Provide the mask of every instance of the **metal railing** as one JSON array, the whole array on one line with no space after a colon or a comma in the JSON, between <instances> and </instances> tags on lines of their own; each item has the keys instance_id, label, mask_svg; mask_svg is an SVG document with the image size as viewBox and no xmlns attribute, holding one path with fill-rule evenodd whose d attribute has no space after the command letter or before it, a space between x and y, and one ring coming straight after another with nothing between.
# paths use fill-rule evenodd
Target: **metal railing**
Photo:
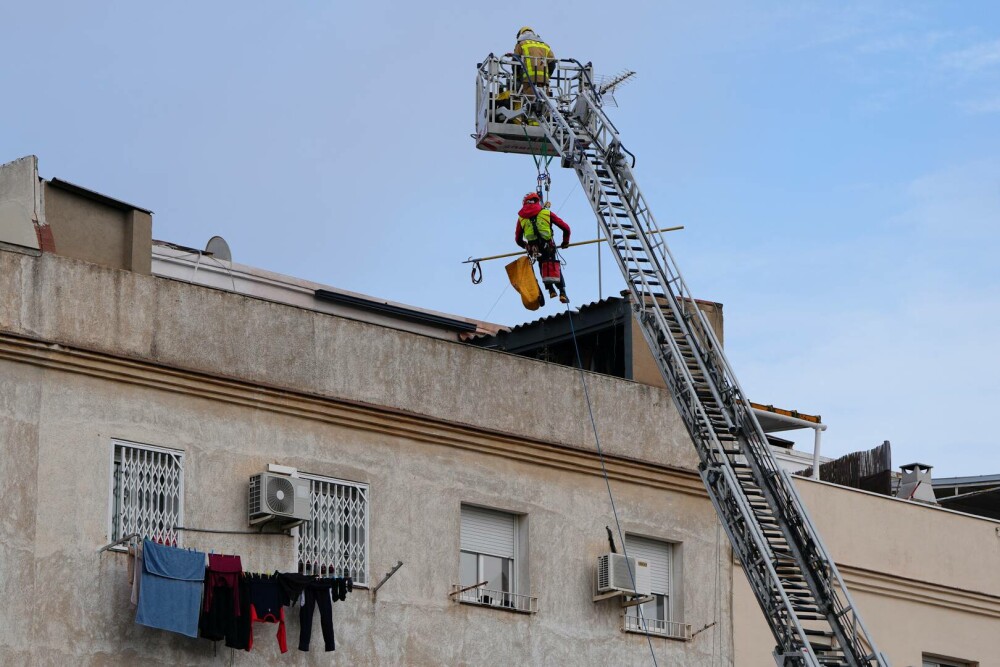
<instances>
[{"instance_id":1,"label":"metal railing","mask_svg":"<svg viewBox=\"0 0 1000 667\"><path fill-rule=\"evenodd\" d=\"M478 587L465 587L459 584L452 584L452 599L459 603L491 607L523 613L537 613L537 597L528 595Z\"/></svg>"},{"instance_id":2,"label":"metal railing","mask_svg":"<svg viewBox=\"0 0 1000 667\"><path fill-rule=\"evenodd\" d=\"M486 132L488 124L508 124L511 132L529 132L518 125L527 125L527 117L514 115L526 102L536 99L532 93L535 87L530 84L522 84L528 88L522 92L522 85L518 78L518 73L521 69L519 57L511 55L497 57L491 53L479 66L477 74L476 99L476 128L480 139ZM585 83L590 81L589 68L573 60L556 60L556 66L550 77L547 85L535 84L547 97L555 102L568 104L579 96ZM537 129L529 131L537 133Z\"/></svg>"},{"instance_id":3,"label":"metal railing","mask_svg":"<svg viewBox=\"0 0 1000 667\"><path fill-rule=\"evenodd\" d=\"M672 621L645 618L624 614L622 630L626 632L630 632L662 636L686 641L692 639L692 630L690 624Z\"/></svg>"}]
</instances>

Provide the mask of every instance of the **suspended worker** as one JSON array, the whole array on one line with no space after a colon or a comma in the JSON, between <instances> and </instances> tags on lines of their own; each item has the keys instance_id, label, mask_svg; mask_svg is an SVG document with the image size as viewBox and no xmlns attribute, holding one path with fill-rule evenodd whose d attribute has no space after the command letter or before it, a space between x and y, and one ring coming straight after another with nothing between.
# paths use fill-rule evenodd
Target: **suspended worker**
<instances>
[{"instance_id":1,"label":"suspended worker","mask_svg":"<svg viewBox=\"0 0 1000 667\"><path fill-rule=\"evenodd\" d=\"M569 302L559 260L557 258L552 226L554 224L562 230L562 241L560 247L564 249L568 247L570 240L570 226L549 209L543 207L540 195L534 191L524 196L519 212L514 240L520 247L525 248L530 256L538 260L542 280L547 289L550 298L555 298L557 288L560 302L565 303Z\"/></svg>"}]
</instances>

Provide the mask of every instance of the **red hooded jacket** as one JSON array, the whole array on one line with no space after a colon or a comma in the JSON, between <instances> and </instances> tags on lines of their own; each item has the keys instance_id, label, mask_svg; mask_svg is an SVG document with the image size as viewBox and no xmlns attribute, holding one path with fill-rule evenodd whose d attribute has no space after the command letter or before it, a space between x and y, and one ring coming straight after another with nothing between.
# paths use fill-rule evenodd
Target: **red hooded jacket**
<instances>
[{"instance_id":1,"label":"red hooded jacket","mask_svg":"<svg viewBox=\"0 0 1000 667\"><path fill-rule=\"evenodd\" d=\"M537 216L543 207L539 204L532 203L523 205L518 214L518 219L516 222L515 241L521 248L526 248L527 244L523 236L523 230L520 223L520 218L531 218ZM569 243L571 229L567 223L566 223L553 212L550 211L550 222L562 230L563 234L561 247L566 247Z\"/></svg>"}]
</instances>

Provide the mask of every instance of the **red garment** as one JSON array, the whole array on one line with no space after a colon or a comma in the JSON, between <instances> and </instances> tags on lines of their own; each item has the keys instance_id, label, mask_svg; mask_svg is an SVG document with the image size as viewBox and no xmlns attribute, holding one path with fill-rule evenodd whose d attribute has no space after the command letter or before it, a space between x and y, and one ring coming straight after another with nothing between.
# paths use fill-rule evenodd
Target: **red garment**
<instances>
[{"instance_id":1,"label":"red garment","mask_svg":"<svg viewBox=\"0 0 1000 667\"><path fill-rule=\"evenodd\" d=\"M539 204L532 203L523 205L518 214L518 219L516 222L515 241L521 248L526 248L527 244L523 237L523 230L520 223L520 218L531 218L537 216L543 207ZM553 212L550 211L550 222L563 231L562 245L565 246L569 244L570 232L570 226L560 218Z\"/></svg>"},{"instance_id":2,"label":"red garment","mask_svg":"<svg viewBox=\"0 0 1000 667\"><path fill-rule=\"evenodd\" d=\"M235 616L240 616L239 577L242 572L241 558L237 555L228 556L219 554L209 554L209 563L206 573L203 610L207 612L211 609L215 586L231 588Z\"/></svg>"},{"instance_id":3,"label":"red garment","mask_svg":"<svg viewBox=\"0 0 1000 667\"><path fill-rule=\"evenodd\" d=\"M276 636L279 646L280 652L285 654L288 650L287 645L284 607L280 607L277 617L271 613L265 614L263 618L258 617L255 606L252 603L250 607L251 613L251 621L262 623L278 623L278 628ZM253 636L252 629L249 641L248 651L253 647Z\"/></svg>"}]
</instances>

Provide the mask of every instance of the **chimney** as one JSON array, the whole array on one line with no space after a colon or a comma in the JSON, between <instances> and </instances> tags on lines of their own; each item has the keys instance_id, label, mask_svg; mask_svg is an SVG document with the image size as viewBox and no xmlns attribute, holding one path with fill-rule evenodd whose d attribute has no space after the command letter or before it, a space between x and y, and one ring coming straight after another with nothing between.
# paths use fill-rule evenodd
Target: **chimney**
<instances>
[{"instance_id":1,"label":"chimney","mask_svg":"<svg viewBox=\"0 0 1000 667\"><path fill-rule=\"evenodd\" d=\"M912 463L901 466L902 477L897 494L897 498L937 505L937 502L932 485L931 466L920 463Z\"/></svg>"}]
</instances>

